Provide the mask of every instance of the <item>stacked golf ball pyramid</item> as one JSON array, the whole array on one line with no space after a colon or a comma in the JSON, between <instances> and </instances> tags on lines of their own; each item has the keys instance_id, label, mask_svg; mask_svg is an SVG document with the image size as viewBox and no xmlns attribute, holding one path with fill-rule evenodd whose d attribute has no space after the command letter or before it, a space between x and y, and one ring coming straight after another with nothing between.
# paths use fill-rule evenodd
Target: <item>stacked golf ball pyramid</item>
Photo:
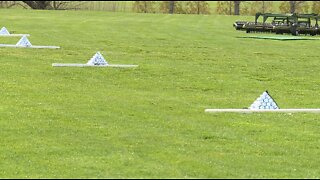
<instances>
[{"instance_id":1,"label":"stacked golf ball pyramid","mask_svg":"<svg viewBox=\"0 0 320 180\"><path fill-rule=\"evenodd\" d=\"M279 109L279 108L275 102L268 93L266 90L265 92L263 92L249 108L250 109Z\"/></svg>"},{"instance_id":2,"label":"stacked golf ball pyramid","mask_svg":"<svg viewBox=\"0 0 320 180\"><path fill-rule=\"evenodd\" d=\"M4 27L2 27L0 31L0 35L9 35L10 34L8 30Z\"/></svg>"},{"instance_id":3,"label":"stacked golf ball pyramid","mask_svg":"<svg viewBox=\"0 0 320 180\"><path fill-rule=\"evenodd\" d=\"M108 65L108 64L107 62L101 54L102 53L98 52L87 62L87 64L92 65Z\"/></svg>"},{"instance_id":4,"label":"stacked golf ball pyramid","mask_svg":"<svg viewBox=\"0 0 320 180\"><path fill-rule=\"evenodd\" d=\"M33 45L31 43L26 36L23 36L17 43L16 45L18 46L22 46L29 47Z\"/></svg>"}]
</instances>

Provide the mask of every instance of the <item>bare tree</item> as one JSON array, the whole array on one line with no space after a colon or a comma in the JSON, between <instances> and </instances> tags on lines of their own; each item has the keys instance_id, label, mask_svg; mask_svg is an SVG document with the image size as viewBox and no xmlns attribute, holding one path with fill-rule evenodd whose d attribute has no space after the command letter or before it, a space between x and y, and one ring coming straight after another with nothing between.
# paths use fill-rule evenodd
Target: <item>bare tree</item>
<instances>
[{"instance_id":1,"label":"bare tree","mask_svg":"<svg viewBox=\"0 0 320 180\"><path fill-rule=\"evenodd\" d=\"M234 6L234 1L217 1L216 11L218 14L222 14L231 15L233 14Z\"/></svg>"},{"instance_id":2,"label":"bare tree","mask_svg":"<svg viewBox=\"0 0 320 180\"><path fill-rule=\"evenodd\" d=\"M117 11L118 7L118 2L116 1L112 1L112 11L115 12Z\"/></svg>"},{"instance_id":3,"label":"bare tree","mask_svg":"<svg viewBox=\"0 0 320 180\"><path fill-rule=\"evenodd\" d=\"M312 12L315 13L320 13L320 1L313 1L312 8Z\"/></svg>"},{"instance_id":4,"label":"bare tree","mask_svg":"<svg viewBox=\"0 0 320 180\"><path fill-rule=\"evenodd\" d=\"M23 3L33 9L40 9L53 10L51 9L58 10L75 9L79 9L80 5L86 2L84 1L22 1Z\"/></svg>"},{"instance_id":5,"label":"bare tree","mask_svg":"<svg viewBox=\"0 0 320 180\"><path fill-rule=\"evenodd\" d=\"M300 4L304 3L304 1L289 1L290 7L290 13L295 13L297 8Z\"/></svg>"},{"instance_id":6,"label":"bare tree","mask_svg":"<svg viewBox=\"0 0 320 180\"><path fill-rule=\"evenodd\" d=\"M134 2L132 7L135 12L144 13L155 13L155 1L136 1Z\"/></svg>"},{"instance_id":7,"label":"bare tree","mask_svg":"<svg viewBox=\"0 0 320 180\"><path fill-rule=\"evenodd\" d=\"M195 2L197 3L197 14L200 14L200 2L199 1Z\"/></svg>"},{"instance_id":8,"label":"bare tree","mask_svg":"<svg viewBox=\"0 0 320 180\"><path fill-rule=\"evenodd\" d=\"M296 1L289 1L290 7L290 13L294 13L296 8Z\"/></svg>"},{"instance_id":9,"label":"bare tree","mask_svg":"<svg viewBox=\"0 0 320 180\"><path fill-rule=\"evenodd\" d=\"M279 7L280 11L283 13L308 13L309 9L309 5L307 1L282 1L282 2Z\"/></svg>"},{"instance_id":10,"label":"bare tree","mask_svg":"<svg viewBox=\"0 0 320 180\"><path fill-rule=\"evenodd\" d=\"M51 5L51 1L21 1L23 2L33 9L53 9L53 7Z\"/></svg>"},{"instance_id":11,"label":"bare tree","mask_svg":"<svg viewBox=\"0 0 320 180\"><path fill-rule=\"evenodd\" d=\"M67 6L68 2L66 1L52 1L52 3L53 9L58 10L62 10L67 9Z\"/></svg>"},{"instance_id":12,"label":"bare tree","mask_svg":"<svg viewBox=\"0 0 320 180\"><path fill-rule=\"evenodd\" d=\"M10 8L14 6L20 6L24 8L27 8L20 3L18 2L20 1L0 1L0 7L3 8Z\"/></svg>"},{"instance_id":13,"label":"bare tree","mask_svg":"<svg viewBox=\"0 0 320 180\"><path fill-rule=\"evenodd\" d=\"M169 13L172 14L174 13L175 1L169 1Z\"/></svg>"},{"instance_id":14,"label":"bare tree","mask_svg":"<svg viewBox=\"0 0 320 180\"><path fill-rule=\"evenodd\" d=\"M234 15L240 15L240 2L242 1L234 1Z\"/></svg>"},{"instance_id":15,"label":"bare tree","mask_svg":"<svg viewBox=\"0 0 320 180\"><path fill-rule=\"evenodd\" d=\"M122 6L123 4L122 9L125 13L126 11L126 1L123 1Z\"/></svg>"},{"instance_id":16,"label":"bare tree","mask_svg":"<svg viewBox=\"0 0 320 180\"><path fill-rule=\"evenodd\" d=\"M183 9L185 9L186 14L210 14L209 4L205 1L187 1L184 6Z\"/></svg>"}]
</instances>

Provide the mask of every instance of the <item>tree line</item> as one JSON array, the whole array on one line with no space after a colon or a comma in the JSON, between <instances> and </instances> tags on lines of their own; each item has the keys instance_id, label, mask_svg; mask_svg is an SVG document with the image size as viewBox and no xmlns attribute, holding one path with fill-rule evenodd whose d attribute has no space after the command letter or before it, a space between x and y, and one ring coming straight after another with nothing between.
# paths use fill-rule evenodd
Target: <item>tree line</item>
<instances>
[{"instance_id":1,"label":"tree line","mask_svg":"<svg viewBox=\"0 0 320 180\"><path fill-rule=\"evenodd\" d=\"M272 12L273 2L271 1L217 1L217 6L216 11L218 14L233 15L253 15L257 12L261 12L263 13L268 12ZM279 2L280 3L279 8L280 13L309 13L311 9L312 14L313 13L320 13L320 1L313 1L309 2L305 1L283 1Z\"/></svg>"},{"instance_id":2,"label":"tree line","mask_svg":"<svg viewBox=\"0 0 320 180\"><path fill-rule=\"evenodd\" d=\"M269 12L273 12L273 1L218 1L215 9L216 14L233 15L253 15L258 12L263 12L261 13ZM174 14L172 13L181 14L210 14L210 10L209 5L207 1L162 1L160 4L160 12ZM304 1L278 1L278 5L280 2L279 9L280 13L309 13L311 9L311 13L320 13L320 1L310 1L312 2ZM155 3L159 1L135 1L133 6L134 12L147 13L156 13Z\"/></svg>"},{"instance_id":3,"label":"tree line","mask_svg":"<svg viewBox=\"0 0 320 180\"><path fill-rule=\"evenodd\" d=\"M210 14L210 12L214 12L215 14L230 15L253 15L257 12L263 12L261 13L269 12L292 13L306 13L310 12L315 13L320 13L320 1L278 1L275 3L275 1L222 1L210 2L215 4L215 8L211 10L208 1L132 1L131 3L132 7L131 11L141 13L159 13L182 14ZM10 7L15 5L19 5L25 8L40 9L58 10L69 9L81 9L80 6L88 2L84 1L0 1L0 7ZM111 1L107 3L113 7L106 8L111 11L117 11L117 8L121 8L117 2L118 1ZM276 4L278 9L274 11L274 4Z\"/></svg>"},{"instance_id":4,"label":"tree line","mask_svg":"<svg viewBox=\"0 0 320 180\"><path fill-rule=\"evenodd\" d=\"M133 10L134 12L145 13L157 13L155 12L174 14L210 14L210 10L209 5L207 1L156 1L134 1L133 6Z\"/></svg>"}]
</instances>

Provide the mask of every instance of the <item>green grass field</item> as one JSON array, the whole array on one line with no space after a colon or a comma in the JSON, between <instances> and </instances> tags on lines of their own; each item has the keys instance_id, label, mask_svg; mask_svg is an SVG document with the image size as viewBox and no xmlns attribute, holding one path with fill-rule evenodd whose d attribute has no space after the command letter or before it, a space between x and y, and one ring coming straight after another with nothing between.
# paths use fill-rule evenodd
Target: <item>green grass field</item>
<instances>
[{"instance_id":1,"label":"green grass field","mask_svg":"<svg viewBox=\"0 0 320 180\"><path fill-rule=\"evenodd\" d=\"M268 90L281 108L320 108L320 80L319 41L282 41L242 38L236 37L248 35L244 32L237 31L231 26L235 20L253 20L253 17L218 16L117 13L78 11L55 11L5 10L1 9L1 25L16 33L29 33L31 44L61 46L61 49L28 49L0 48L1 93L0 114L0 178L319 178L320 150L320 122L319 114L298 113L294 114L235 114L205 114L204 108L239 108L248 107L263 91ZM139 64L137 69L52 67L51 63L85 63L99 50L110 64ZM15 44L20 38L8 38L1 37L0 43Z\"/></svg>"}]
</instances>

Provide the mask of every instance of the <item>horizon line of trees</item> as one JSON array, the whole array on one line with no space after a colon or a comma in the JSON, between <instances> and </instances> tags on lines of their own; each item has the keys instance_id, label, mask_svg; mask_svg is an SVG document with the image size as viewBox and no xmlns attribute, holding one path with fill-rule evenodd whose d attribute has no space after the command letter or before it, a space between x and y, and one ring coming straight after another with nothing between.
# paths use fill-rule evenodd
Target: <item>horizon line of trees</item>
<instances>
[{"instance_id":1,"label":"horizon line of trees","mask_svg":"<svg viewBox=\"0 0 320 180\"><path fill-rule=\"evenodd\" d=\"M207 1L156 1L134 1L133 6L133 10L134 12L143 13L157 13L155 12L174 14L210 14L210 10L209 5Z\"/></svg>"},{"instance_id":2,"label":"horizon line of trees","mask_svg":"<svg viewBox=\"0 0 320 180\"><path fill-rule=\"evenodd\" d=\"M158 13L181 14L210 14L210 10L208 1L133 1L132 4L132 11L140 13ZM214 9L215 13L225 15L253 15L258 12L264 13L273 11L274 1L217 1L216 8ZM77 4L71 1L5 1L0 1L0 6L4 7L5 3L7 8L9 8L15 5L21 6L25 8L37 9L56 10L77 9L81 9L78 7L87 2L81 1L75 1ZM313 13L320 13L320 1L279 1L280 5L278 6L280 13L307 13L311 11ZM112 5L113 11L116 11L116 1L114 1ZM11 4L7 3L11 2Z\"/></svg>"},{"instance_id":3,"label":"horizon line of trees","mask_svg":"<svg viewBox=\"0 0 320 180\"><path fill-rule=\"evenodd\" d=\"M217 6L215 10L216 14L233 15L253 15L258 12L264 13L273 11L273 1L217 1ZM172 13L181 14L210 14L209 4L205 1L162 1L160 8L160 12L174 14ZM320 1L308 1L313 3L311 5L306 1L281 1L279 8L280 13L309 13L310 7L312 12L313 13L320 13ZM146 13L155 13L154 7L155 1L134 1L134 8L135 12Z\"/></svg>"},{"instance_id":4,"label":"horizon line of trees","mask_svg":"<svg viewBox=\"0 0 320 180\"><path fill-rule=\"evenodd\" d=\"M239 14L248 15L253 15L258 12L262 12L263 13L268 12L272 12L273 8L273 1L217 1L217 6L216 11L218 14L233 15L241 15ZM280 13L309 13L310 7L311 7L312 14L313 13L320 13L320 1L310 1L312 2L311 6L307 1L281 1L279 8Z\"/></svg>"}]
</instances>

